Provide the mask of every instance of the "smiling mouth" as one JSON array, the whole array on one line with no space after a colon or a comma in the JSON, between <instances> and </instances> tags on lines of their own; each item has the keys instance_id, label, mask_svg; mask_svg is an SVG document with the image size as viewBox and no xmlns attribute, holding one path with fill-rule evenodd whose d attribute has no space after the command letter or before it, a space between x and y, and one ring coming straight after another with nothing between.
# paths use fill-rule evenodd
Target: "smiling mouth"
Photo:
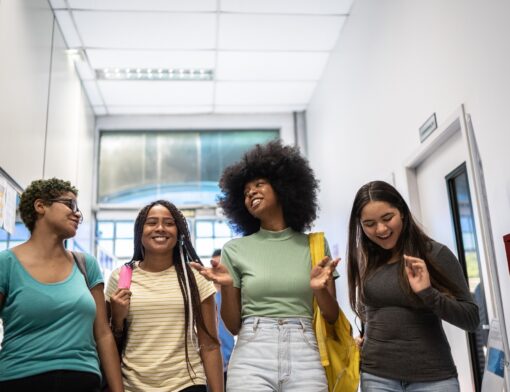
<instances>
[{"instance_id":1,"label":"smiling mouth","mask_svg":"<svg viewBox=\"0 0 510 392\"><path fill-rule=\"evenodd\" d=\"M261 203L262 199L258 198L253 200L252 199L251 206L253 208L257 207L260 203Z\"/></svg>"},{"instance_id":2,"label":"smiling mouth","mask_svg":"<svg viewBox=\"0 0 510 392\"><path fill-rule=\"evenodd\" d=\"M392 235L392 233L389 234L389 235L382 237L384 236L378 236L377 238L381 240L385 240L389 239Z\"/></svg>"}]
</instances>

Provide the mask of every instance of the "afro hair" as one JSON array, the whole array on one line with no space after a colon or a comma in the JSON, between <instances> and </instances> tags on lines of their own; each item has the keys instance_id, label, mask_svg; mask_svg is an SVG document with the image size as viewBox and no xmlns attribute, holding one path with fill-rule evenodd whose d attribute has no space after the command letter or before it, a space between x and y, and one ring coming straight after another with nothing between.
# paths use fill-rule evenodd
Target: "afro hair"
<instances>
[{"instance_id":1,"label":"afro hair","mask_svg":"<svg viewBox=\"0 0 510 392\"><path fill-rule=\"evenodd\" d=\"M273 188L282 207L284 219L287 226L298 232L302 232L310 228L317 215L318 206L317 202L318 182L307 160L301 155L298 147L286 146L279 139L262 145L258 144L252 149L245 153L239 162L225 168L219 184L223 194L219 198L219 205L223 210L234 230L243 235L251 235L260 229L260 221L249 213L244 203L244 188L246 183L259 178L268 180Z\"/></svg>"}]
</instances>

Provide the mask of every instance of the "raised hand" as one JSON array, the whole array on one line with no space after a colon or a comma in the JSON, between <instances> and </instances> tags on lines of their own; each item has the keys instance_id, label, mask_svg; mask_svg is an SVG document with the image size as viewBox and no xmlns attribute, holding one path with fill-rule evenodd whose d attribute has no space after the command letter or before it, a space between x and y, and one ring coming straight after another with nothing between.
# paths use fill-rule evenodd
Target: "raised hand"
<instances>
[{"instance_id":1,"label":"raised hand","mask_svg":"<svg viewBox=\"0 0 510 392\"><path fill-rule=\"evenodd\" d=\"M426 265L425 261L419 258L410 256L404 255L405 268L410 286L414 293L419 292L431 286L429 273Z\"/></svg>"},{"instance_id":2,"label":"raised hand","mask_svg":"<svg viewBox=\"0 0 510 392\"><path fill-rule=\"evenodd\" d=\"M330 257L326 256L311 270L310 279L310 287L314 290L321 290L327 288L328 282L332 280L333 272L341 259L339 258L332 260Z\"/></svg>"},{"instance_id":3,"label":"raised hand","mask_svg":"<svg viewBox=\"0 0 510 392\"><path fill-rule=\"evenodd\" d=\"M207 268L200 264L195 262L191 262L190 265L202 275L206 279L222 286L233 286L233 280L227 268L217 260L211 260L211 268Z\"/></svg>"}]
</instances>

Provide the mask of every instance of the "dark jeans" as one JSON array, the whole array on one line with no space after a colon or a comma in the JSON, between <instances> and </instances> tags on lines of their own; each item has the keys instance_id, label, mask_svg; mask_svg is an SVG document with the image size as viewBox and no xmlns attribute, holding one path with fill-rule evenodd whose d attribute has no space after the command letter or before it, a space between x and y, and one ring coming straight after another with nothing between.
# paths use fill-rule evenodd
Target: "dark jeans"
<instances>
[{"instance_id":1,"label":"dark jeans","mask_svg":"<svg viewBox=\"0 0 510 392\"><path fill-rule=\"evenodd\" d=\"M66 392L70 391L77 392L99 392L100 382L100 378L96 373L66 370L57 370L17 379L0 382L0 392Z\"/></svg>"},{"instance_id":2,"label":"dark jeans","mask_svg":"<svg viewBox=\"0 0 510 392\"><path fill-rule=\"evenodd\" d=\"M204 385L193 385L195 386L188 387L180 391L181 392L206 392L207 390L206 386Z\"/></svg>"}]
</instances>

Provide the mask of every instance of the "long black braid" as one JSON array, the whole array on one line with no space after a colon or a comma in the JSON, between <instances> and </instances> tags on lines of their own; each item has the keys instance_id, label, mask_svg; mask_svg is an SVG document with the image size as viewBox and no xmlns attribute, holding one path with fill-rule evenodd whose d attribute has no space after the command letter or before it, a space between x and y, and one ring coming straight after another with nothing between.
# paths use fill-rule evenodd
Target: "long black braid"
<instances>
[{"instance_id":1,"label":"long black braid","mask_svg":"<svg viewBox=\"0 0 510 392\"><path fill-rule=\"evenodd\" d=\"M129 263L132 269L135 267L135 262L144 260L144 249L142 241L143 228L149 212L152 207L159 205L166 207L170 212L176 224L178 235L178 242L173 249L173 263L175 267L179 284L184 301L185 323L185 350L188 374L193 381L192 371L195 377L196 375L189 360L188 339L188 334L190 323L189 300L185 277L184 268L186 268L191 294L191 302L193 313L192 327L195 334L197 327L201 329L217 344L219 344L217 337L212 335L206 326L202 314L200 296L196 280L191 268L188 264L189 261L194 261L203 265L192 244L187 222L181 211L171 202L164 200L157 200L147 205L141 209L135 221L134 230L134 251L132 259ZM181 245L185 261L181 259L180 250L178 249Z\"/></svg>"}]
</instances>

